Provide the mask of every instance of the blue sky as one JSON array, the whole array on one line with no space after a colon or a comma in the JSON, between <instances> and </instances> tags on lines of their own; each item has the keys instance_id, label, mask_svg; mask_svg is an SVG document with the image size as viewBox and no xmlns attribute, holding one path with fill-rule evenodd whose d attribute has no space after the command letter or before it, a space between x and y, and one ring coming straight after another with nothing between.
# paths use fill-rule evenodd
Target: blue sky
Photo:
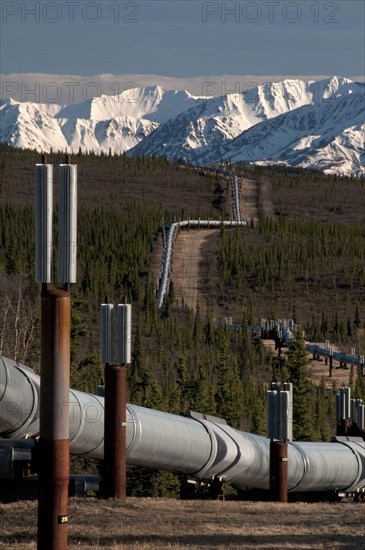
<instances>
[{"instance_id":1,"label":"blue sky","mask_svg":"<svg viewBox=\"0 0 365 550\"><path fill-rule=\"evenodd\" d=\"M355 76L364 74L364 38L365 10L363 1L339 0L335 2L307 0L291 2L273 0L232 2L170 1L135 1L103 0L95 1L73 0L41 1L1 0L1 73L39 73L93 75L102 73L123 74L149 74L188 78L214 74L267 75L330 75Z\"/></svg>"}]
</instances>

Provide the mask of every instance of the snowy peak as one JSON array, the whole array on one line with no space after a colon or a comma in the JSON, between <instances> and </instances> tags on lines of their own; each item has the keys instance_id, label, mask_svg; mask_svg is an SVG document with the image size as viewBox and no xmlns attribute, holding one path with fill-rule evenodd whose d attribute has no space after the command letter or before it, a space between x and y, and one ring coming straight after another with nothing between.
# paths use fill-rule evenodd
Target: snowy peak
<instances>
[{"instance_id":1,"label":"snowy peak","mask_svg":"<svg viewBox=\"0 0 365 550\"><path fill-rule=\"evenodd\" d=\"M115 152L123 152L134 146L156 128L158 124L195 103L197 99L187 92L169 92L158 86L125 90L119 96L105 96L97 97L90 101L64 106L57 105L35 104L27 102L20 103L10 99L2 102L0 107L1 125L0 140L18 147L33 148L40 151L59 150L68 149L75 152L79 150L111 150ZM101 127L106 129L100 132Z\"/></svg>"},{"instance_id":2,"label":"snowy peak","mask_svg":"<svg viewBox=\"0 0 365 550\"><path fill-rule=\"evenodd\" d=\"M60 150L65 150L67 144L56 120L51 116L40 110L36 104L26 103L11 102L4 102L0 108L0 117L1 121L0 128L0 141L5 142L16 147L35 149L41 151L49 151L50 148L49 143L57 143Z\"/></svg>"},{"instance_id":3,"label":"snowy peak","mask_svg":"<svg viewBox=\"0 0 365 550\"><path fill-rule=\"evenodd\" d=\"M321 99L327 99L334 96L339 93L343 94L350 93L355 89L357 89L357 85L349 79L333 76L333 77L316 82L311 85L311 89L313 92L313 96L314 100Z\"/></svg>"},{"instance_id":4,"label":"snowy peak","mask_svg":"<svg viewBox=\"0 0 365 550\"><path fill-rule=\"evenodd\" d=\"M132 148L136 145L158 126L158 125L143 119L139 120L133 117L124 116L115 118L108 120L96 121L89 119L58 119L63 134L66 140L68 148L74 151L97 151L118 153L122 153Z\"/></svg>"},{"instance_id":5,"label":"snowy peak","mask_svg":"<svg viewBox=\"0 0 365 550\"><path fill-rule=\"evenodd\" d=\"M0 105L1 127L0 140L17 147L23 147L48 152L51 148L55 150L86 151L90 150L119 153L129 150L135 146L161 124L180 113L203 101L187 92L166 90L159 86L150 86L143 88L134 88L123 90L120 94L113 96L104 95L80 103L63 106L57 105L22 103L11 100L2 101Z\"/></svg>"},{"instance_id":6,"label":"snowy peak","mask_svg":"<svg viewBox=\"0 0 365 550\"><path fill-rule=\"evenodd\" d=\"M234 161L276 163L283 162L297 166L308 166L334 172L364 174L364 119L362 99L365 87L345 78L334 76L320 81L292 79L255 85L236 93L229 93L220 97L201 98L184 91L167 90L159 86L137 87L123 90L114 96L103 95L77 104L59 105L24 103L8 100L0 102L0 140L17 147L30 148L46 152L50 149L75 152L79 150L119 153L127 151L132 155L163 155L172 160L181 157L199 164L218 162L223 158Z\"/></svg>"},{"instance_id":7,"label":"snowy peak","mask_svg":"<svg viewBox=\"0 0 365 550\"><path fill-rule=\"evenodd\" d=\"M359 100L342 102L342 112L336 115L337 123L333 124L331 105L353 95L360 99L363 95L363 88L348 79L334 77L318 81L288 80L254 86L238 94L230 94L217 98L210 99L167 122L144 140L129 153L137 155L164 155L171 159L180 157L199 164L206 164L218 162L223 158L227 160L251 162L277 159L272 149L278 151L286 147L290 148L295 139L304 139L307 131L309 141L314 127L318 135L330 130L321 126L326 123L334 125L333 134L338 136L351 126L354 116L355 105ZM353 165L346 164L348 173L359 172L358 151ZM336 165L339 161L339 155L334 159L329 154L328 169L336 170ZM287 114L282 127L282 133L287 137L280 136L275 128ZM250 135L257 136L257 144L253 149L250 144ZM296 164L295 155L287 154L287 161ZM356 143L360 140L355 131L353 137ZM303 109L302 115L294 116ZM344 172L343 165L339 172ZM316 144L321 145L317 139Z\"/></svg>"},{"instance_id":8,"label":"snowy peak","mask_svg":"<svg viewBox=\"0 0 365 550\"><path fill-rule=\"evenodd\" d=\"M266 84L262 84L249 89L243 93L245 104L251 104L254 110L265 118L271 118L307 104L313 103L327 99L337 94L347 94L353 89L357 90L357 85L351 81L345 78L331 77L333 78L316 81L308 81L287 79L283 81Z\"/></svg>"},{"instance_id":9,"label":"snowy peak","mask_svg":"<svg viewBox=\"0 0 365 550\"><path fill-rule=\"evenodd\" d=\"M85 101L81 103L69 105L62 108L58 112L57 117L62 118L70 118L91 119L94 121L110 120L117 117L126 116L133 117L139 119L144 118L160 124L183 111L188 109L201 100L184 91L169 91L164 89L159 86L150 86L143 88L138 87L124 90L118 95L104 95L95 97L90 101Z\"/></svg>"},{"instance_id":10,"label":"snowy peak","mask_svg":"<svg viewBox=\"0 0 365 550\"><path fill-rule=\"evenodd\" d=\"M358 91L347 95L333 94L325 100L299 108L256 125L252 127L230 142L226 144L221 152L223 159L229 159L233 162L250 162L263 161L269 164L273 162L281 162L296 166L317 168L331 173L365 175L363 148L365 131L364 116L364 110L365 106L363 93Z\"/></svg>"}]
</instances>

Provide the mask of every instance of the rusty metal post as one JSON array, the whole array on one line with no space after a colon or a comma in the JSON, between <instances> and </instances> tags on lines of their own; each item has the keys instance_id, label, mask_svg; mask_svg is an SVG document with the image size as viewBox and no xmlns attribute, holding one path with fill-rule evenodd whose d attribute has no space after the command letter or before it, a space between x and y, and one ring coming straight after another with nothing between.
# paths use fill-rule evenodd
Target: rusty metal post
<instances>
[{"instance_id":1,"label":"rusty metal post","mask_svg":"<svg viewBox=\"0 0 365 550\"><path fill-rule=\"evenodd\" d=\"M123 501L126 499L126 401L127 369L126 365L114 365L106 364L105 369L105 398L104 435L104 458L101 491L101 497L106 499L111 498Z\"/></svg>"},{"instance_id":2,"label":"rusty metal post","mask_svg":"<svg viewBox=\"0 0 365 550\"><path fill-rule=\"evenodd\" d=\"M270 445L270 491L272 500L277 502L286 503L288 502L288 445L286 441L277 441L271 440Z\"/></svg>"},{"instance_id":3,"label":"rusty metal post","mask_svg":"<svg viewBox=\"0 0 365 550\"><path fill-rule=\"evenodd\" d=\"M48 290L46 285L42 285L41 312L42 316L41 333L41 377L40 400L40 437L38 445L39 469L38 533L37 542L37 550L63 550L67 549L68 523L69 448L69 385L70 363L70 294L60 290Z\"/></svg>"}]
</instances>

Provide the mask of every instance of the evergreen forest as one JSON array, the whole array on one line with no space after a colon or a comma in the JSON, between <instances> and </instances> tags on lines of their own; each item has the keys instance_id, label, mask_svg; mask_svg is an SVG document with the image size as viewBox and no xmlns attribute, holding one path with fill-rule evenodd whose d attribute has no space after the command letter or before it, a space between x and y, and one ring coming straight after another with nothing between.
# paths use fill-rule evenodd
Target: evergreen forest
<instances>
[{"instance_id":1,"label":"evergreen forest","mask_svg":"<svg viewBox=\"0 0 365 550\"><path fill-rule=\"evenodd\" d=\"M131 403L179 414L192 410L221 417L235 428L266 435L266 389L273 380L294 382L294 439L328 441L335 432L334 401L338 387L322 378L319 383L311 381L308 358L301 338L291 344L283 361L248 327L260 324L260 319L292 318L302 326L307 340L320 341L328 340L340 346L355 346L358 354L365 352L365 181L299 170L263 167L239 167L245 176L257 181L259 219L245 228L217 230L206 247L202 273L209 299L190 310L176 300L172 283L161 312L156 307L156 282L152 266L159 263L161 251L161 227L179 219L194 218L229 219L231 215L230 190L226 179L213 171L199 170L168 163L165 158L137 158L79 153L71 158L78 167L79 190L78 207L78 281L72 288L71 365L71 387L94 393L104 377L99 357L99 306L106 299L115 304L125 300L133 305L133 359L128 372L128 398ZM34 282L34 165L41 160L38 153L0 145L0 354L40 371L40 285ZM177 495L179 479L171 474L134 469L129 474L130 494L150 496ZM365 399L365 378L352 368L348 377L354 397ZM97 465L91 460L74 459L73 470L96 471ZM224 324L224 316L232 316L241 325L236 331ZM48 154L48 162L56 166L64 160L62 153ZM273 204L271 216L264 215L268 192Z\"/></svg>"}]
</instances>

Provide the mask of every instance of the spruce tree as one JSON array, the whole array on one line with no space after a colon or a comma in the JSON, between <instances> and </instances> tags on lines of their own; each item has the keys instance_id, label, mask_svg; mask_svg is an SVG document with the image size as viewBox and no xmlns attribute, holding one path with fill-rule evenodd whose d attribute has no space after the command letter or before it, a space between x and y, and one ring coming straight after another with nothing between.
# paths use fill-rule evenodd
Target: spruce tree
<instances>
[{"instance_id":1,"label":"spruce tree","mask_svg":"<svg viewBox=\"0 0 365 550\"><path fill-rule=\"evenodd\" d=\"M328 409L327 404L328 399L324 376L322 376L320 384L317 388L316 393L317 393L316 408L316 420L315 424L316 430L318 434L318 438L322 441L329 441L330 437L330 431L327 414Z\"/></svg>"},{"instance_id":2,"label":"spruce tree","mask_svg":"<svg viewBox=\"0 0 365 550\"><path fill-rule=\"evenodd\" d=\"M293 384L293 435L296 440L311 440L315 439L314 421L313 413L314 405L314 393L312 384L308 375L308 366L307 353L302 338L291 342L289 346L287 357L287 367L289 375L289 379Z\"/></svg>"},{"instance_id":3,"label":"spruce tree","mask_svg":"<svg viewBox=\"0 0 365 550\"><path fill-rule=\"evenodd\" d=\"M359 306L357 302L356 305L355 312L354 325L357 332L360 329L361 325L361 319L360 317Z\"/></svg>"},{"instance_id":4,"label":"spruce tree","mask_svg":"<svg viewBox=\"0 0 365 550\"><path fill-rule=\"evenodd\" d=\"M216 367L217 373L217 387L215 397L217 414L226 420L228 424L239 429L241 423L243 400L243 393L236 361L232 361L229 365L228 343L226 334L221 339L219 350L219 355Z\"/></svg>"}]
</instances>

